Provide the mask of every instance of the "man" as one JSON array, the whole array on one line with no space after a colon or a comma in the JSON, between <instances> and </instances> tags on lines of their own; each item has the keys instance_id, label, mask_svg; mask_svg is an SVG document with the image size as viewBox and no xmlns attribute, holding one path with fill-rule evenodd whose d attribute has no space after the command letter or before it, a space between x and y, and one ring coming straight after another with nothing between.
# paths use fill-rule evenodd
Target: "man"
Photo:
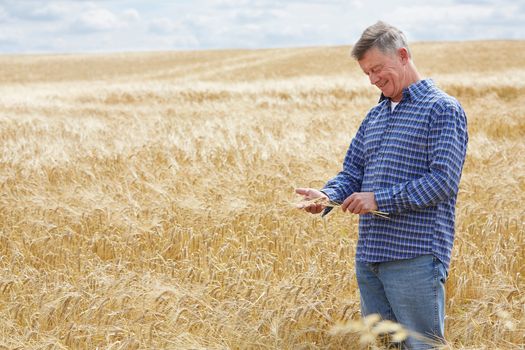
<instances>
[{"instance_id":1,"label":"man","mask_svg":"<svg viewBox=\"0 0 525 350\"><path fill-rule=\"evenodd\" d=\"M383 22L379 22L366 29L352 50L352 55L373 84L382 91L379 103L371 109L363 121L349 147L340 173L326 183L323 189L299 188L295 190L307 200L318 198L324 201L307 201L303 206L306 211L312 213L328 212L331 208L327 200L340 203L343 211L360 215L356 262L356 275L361 297L361 311L363 316L374 313L402 324L408 329L435 340L444 341L445 292L444 285L447 276L454 236L455 203L468 140L466 116L458 101L437 88L432 80L423 80L415 67L404 35L400 30ZM409 337L406 344L409 348L426 349L433 346L415 337Z\"/></svg>"}]
</instances>

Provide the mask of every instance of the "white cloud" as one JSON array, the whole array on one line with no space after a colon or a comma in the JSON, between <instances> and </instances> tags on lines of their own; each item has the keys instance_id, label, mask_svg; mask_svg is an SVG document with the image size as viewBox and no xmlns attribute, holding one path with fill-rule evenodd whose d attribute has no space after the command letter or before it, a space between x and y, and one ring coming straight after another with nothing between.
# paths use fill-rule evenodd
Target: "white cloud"
<instances>
[{"instance_id":1,"label":"white cloud","mask_svg":"<svg viewBox=\"0 0 525 350\"><path fill-rule=\"evenodd\" d=\"M232 19L238 23L245 23L260 22L265 21L267 22L277 18L284 17L285 13L283 10L277 9L268 9L246 8L238 9L233 11Z\"/></svg>"},{"instance_id":2,"label":"white cloud","mask_svg":"<svg viewBox=\"0 0 525 350\"><path fill-rule=\"evenodd\" d=\"M240 6L244 6L249 4L251 2L248 0L213 0L209 2L216 7L223 7L236 8Z\"/></svg>"},{"instance_id":3,"label":"white cloud","mask_svg":"<svg viewBox=\"0 0 525 350\"><path fill-rule=\"evenodd\" d=\"M412 6L408 8L398 8L388 16L393 19L397 18L399 22L403 22L423 24L447 24L451 22L465 21L480 20L484 20L492 14L493 10L484 6L466 5L446 5L438 7L429 5L422 5L418 6Z\"/></svg>"},{"instance_id":4,"label":"white cloud","mask_svg":"<svg viewBox=\"0 0 525 350\"><path fill-rule=\"evenodd\" d=\"M250 48L352 44L366 27L381 19L401 27L411 41L435 40L502 39L508 38L525 39L525 4L509 0L429 0L424 3L411 0L398 0L394 2L385 0L224 0L160 1L135 0L79 1L49 0L44 2L32 0L2 0L0 7L0 52L106 51L125 50L151 50L233 48Z\"/></svg>"},{"instance_id":5,"label":"white cloud","mask_svg":"<svg viewBox=\"0 0 525 350\"><path fill-rule=\"evenodd\" d=\"M26 16L32 19L43 20L53 20L62 18L67 15L68 11L68 7L63 4L57 3L50 3L43 6L39 6L33 7L27 12L26 11Z\"/></svg>"},{"instance_id":6,"label":"white cloud","mask_svg":"<svg viewBox=\"0 0 525 350\"><path fill-rule=\"evenodd\" d=\"M8 14L6 10L2 7L0 5L0 23L4 21L8 18Z\"/></svg>"},{"instance_id":7,"label":"white cloud","mask_svg":"<svg viewBox=\"0 0 525 350\"><path fill-rule=\"evenodd\" d=\"M481 39L514 38L525 38L525 31L523 25L525 18L524 14L515 3L501 1L498 6L494 6L488 1L477 3L466 1L461 1L454 3L444 4L440 6L421 5L408 8L398 8L388 15L387 19L405 29L408 34L409 40L448 40Z\"/></svg>"},{"instance_id":8,"label":"white cloud","mask_svg":"<svg viewBox=\"0 0 525 350\"><path fill-rule=\"evenodd\" d=\"M176 31L181 29L181 27L180 23L177 23L170 19L164 17L162 18L157 18L150 21L149 26L149 30L154 33L159 34L170 34Z\"/></svg>"},{"instance_id":9,"label":"white cloud","mask_svg":"<svg viewBox=\"0 0 525 350\"><path fill-rule=\"evenodd\" d=\"M362 2L364 1L357 0L353 0L352 2L351 0L351 4L354 8L359 9L361 9L366 5Z\"/></svg>"},{"instance_id":10,"label":"white cloud","mask_svg":"<svg viewBox=\"0 0 525 350\"><path fill-rule=\"evenodd\" d=\"M115 14L108 10L104 8L94 8L86 11L81 14L73 21L71 25L71 29L75 31L85 32L102 31L107 31L116 29L120 28L124 26L124 22L119 19Z\"/></svg>"},{"instance_id":11,"label":"white cloud","mask_svg":"<svg viewBox=\"0 0 525 350\"><path fill-rule=\"evenodd\" d=\"M69 4L58 2L45 3L33 1L20 1L16 2L7 0L3 4L9 14L10 17L16 19L36 21L49 21L58 19L64 16L68 11Z\"/></svg>"},{"instance_id":12,"label":"white cloud","mask_svg":"<svg viewBox=\"0 0 525 350\"><path fill-rule=\"evenodd\" d=\"M212 0L208 2L216 8L234 9L245 8L269 8L282 7L284 2L279 1L267 0Z\"/></svg>"},{"instance_id":13,"label":"white cloud","mask_svg":"<svg viewBox=\"0 0 525 350\"><path fill-rule=\"evenodd\" d=\"M172 49L182 48L185 49L195 49L199 48L200 43L199 39L192 35L180 35L178 36L173 36L171 39L170 45L168 47Z\"/></svg>"},{"instance_id":14,"label":"white cloud","mask_svg":"<svg viewBox=\"0 0 525 350\"><path fill-rule=\"evenodd\" d=\"M131 8L127 8L129 9L124 10L122 16L122 18L126 21L133 22L138 21L140 20L140 16L139 12L135 9Z\"/></svg>"}]
</instances>

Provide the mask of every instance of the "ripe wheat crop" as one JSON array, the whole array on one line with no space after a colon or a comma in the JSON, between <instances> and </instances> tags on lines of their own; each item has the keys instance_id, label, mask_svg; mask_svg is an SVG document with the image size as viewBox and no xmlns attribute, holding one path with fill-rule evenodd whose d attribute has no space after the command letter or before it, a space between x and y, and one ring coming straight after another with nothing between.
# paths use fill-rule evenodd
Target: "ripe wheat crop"
<instances>
[{"instance_id":1,"label":"ripe wheat crop","mask_svg":"<svg viewBox=\"0 0 525 350\"><path fill-rule=\"evenodd\" d=\"M375 335L392 330L399 339L406 335L395 325L360 320L358 296L353 270L358 218L335 209L325 220L293 208L295 187L319 187L339 170L348 144L368 109L376 102L379 95L349 56L349 47L264 50L83 55L0 56L0 120L0 349L351 349L363 344L380 348ZM447 288L447 349L519 349L524 347L525 321L525 161L525 41L495 42L421 43L413 45L413 54L419 70L461 101L468 115L470 142L458 199L456 240Z\"/></svg>"}]
</instances>

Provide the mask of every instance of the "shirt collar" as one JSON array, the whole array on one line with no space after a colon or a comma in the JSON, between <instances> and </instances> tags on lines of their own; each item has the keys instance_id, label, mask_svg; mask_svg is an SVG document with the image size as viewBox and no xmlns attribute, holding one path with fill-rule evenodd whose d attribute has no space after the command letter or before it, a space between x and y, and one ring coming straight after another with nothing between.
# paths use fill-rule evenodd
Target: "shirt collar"
<instances>
[{"instance_id":1,"label":"shirt collar","mask_svg":"<svg viewBox=\"0 0 525 350\"><path fill-rule=\"evenodd\" d=\"M434 81L431 79L422 79L408 86L407 88L403 89L403 94L402 101L406 99L407 100L417 100L425 96L429 89L434 86ZM381 102L384 100L390 100L390 98L386 97L382 92L378 101Z\"/></svg>"}]
</instances>

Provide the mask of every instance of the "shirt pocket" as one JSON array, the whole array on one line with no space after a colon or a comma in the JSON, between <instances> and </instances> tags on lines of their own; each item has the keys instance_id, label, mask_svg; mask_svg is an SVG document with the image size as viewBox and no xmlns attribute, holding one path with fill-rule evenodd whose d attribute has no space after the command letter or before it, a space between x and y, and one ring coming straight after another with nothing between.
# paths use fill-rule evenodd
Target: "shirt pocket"
<instances>
[{"instance_id":1,"label":"shirt pocket","mask_svg":"<svg viewBox=\"0 0 525 350\"><path fill-rule=\"evenodd\" d=\"M428 134L424 128L409 128L404 127L400 128L395 128L390 135L388 145L388 154L387 158L397 163L397 168L410 174L409 177L418 176L427 170L428 166Z\"/></svg>"},{"instance_id":2,"label":"shirt pocket","mask_svg":"<svg viewBox=\"0 0 525 350\"><path fill-rule=\"evenodd\" d=\"M429 124L424 115L404 116L399 118L392 129L391 139L394 146L403 149L406 153L419 152L426 152L428 147L428 142Z\"/></svg>"},{"instance_id":3,"label":"shirt pocket","mask_svg":"<svg viewBox=\"0 0 525 350\"><path fill-rule=\"evenodd\" d=\"M426 152L428 145L428 139L427 135L422 133L404 132L400 132L395 135L397 143L402 147L408 151L411 152L423 151Z\"/></svg>"}]
</instances>

